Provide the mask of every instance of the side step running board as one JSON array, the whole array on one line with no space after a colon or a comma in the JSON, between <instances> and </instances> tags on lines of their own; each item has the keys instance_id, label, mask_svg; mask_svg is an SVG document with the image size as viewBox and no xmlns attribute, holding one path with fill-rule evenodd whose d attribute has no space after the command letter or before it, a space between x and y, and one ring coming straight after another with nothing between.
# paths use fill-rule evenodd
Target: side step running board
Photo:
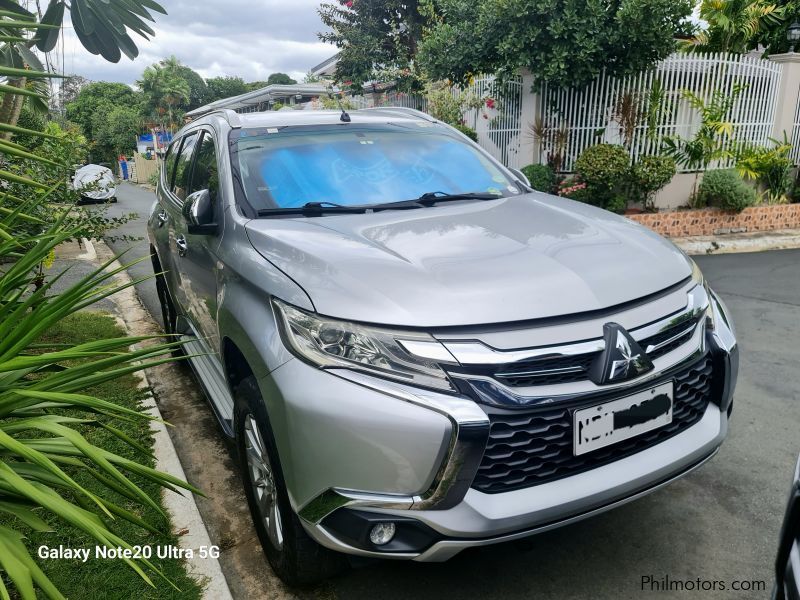
<instances>
[{"instance_id":1,"label":"side step running board","mask_svg":"<svg viewBox=\"0 0 800 600\"><path fill-rule=\"evenodd\" d=\"M192 356L189 361L195 373L200 380L211 405L219 417L228 435L233 435L233 414L234 402L226 382L224 374L214 357L207 354L207 350L197 338L193 336L183 335L180 339L184 344L183 348L186 353Z\"/></svg>"}]
</instances>

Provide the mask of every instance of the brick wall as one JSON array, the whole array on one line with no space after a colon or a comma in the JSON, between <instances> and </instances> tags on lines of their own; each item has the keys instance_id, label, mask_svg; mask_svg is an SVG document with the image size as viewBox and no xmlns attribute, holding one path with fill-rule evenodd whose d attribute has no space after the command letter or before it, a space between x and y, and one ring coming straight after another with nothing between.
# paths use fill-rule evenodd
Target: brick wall
<instances>
[{"instance_id":1,"label":"brick wall","mask_svg":"<svg viewBox=\"0 0 800 600\"><path fill-rule=\"evenodd\" d=\"M790 229L800 229L800 204L748 207L740 213L728 212L713 208L627 215L629 218L667 237L709 236L721 234Z\"/></svg>"}]
</instances>

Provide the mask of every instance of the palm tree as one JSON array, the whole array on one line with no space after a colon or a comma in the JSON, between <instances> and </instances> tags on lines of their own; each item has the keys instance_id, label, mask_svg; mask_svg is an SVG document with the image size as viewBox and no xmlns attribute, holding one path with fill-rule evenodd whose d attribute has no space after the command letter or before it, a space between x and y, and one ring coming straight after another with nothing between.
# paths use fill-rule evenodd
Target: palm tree
<instances>
[{"instance_id":1,"label":"palm tree","mask_svg":"<svg viewBox=\"0 0 800 600\"><path fill-rule=\"evenodd\" d=\"M708 24L708 28L683 43L683 50L690 51L743 53L755 46L757 36L765 30L781 22L786 9L769 0L702 0L698 16Z\"/></svg>"},{"instance_id":2,"label":"palm tree","mask_svg":"<svg viewBox=\"0 0 800 600\"><path fill-rule=\"evenodd\" d=\"M190 89L188 83L173 70L163 65L168 60L166 59L160 63L149 66L144 71L141 79L137 81L137 85L147 97L150 108L157 114L162 116L166 114L168 119L167 123L171 128L176 124L174 117L176 109L189 101Z\"/></svg>"}]
</instances>

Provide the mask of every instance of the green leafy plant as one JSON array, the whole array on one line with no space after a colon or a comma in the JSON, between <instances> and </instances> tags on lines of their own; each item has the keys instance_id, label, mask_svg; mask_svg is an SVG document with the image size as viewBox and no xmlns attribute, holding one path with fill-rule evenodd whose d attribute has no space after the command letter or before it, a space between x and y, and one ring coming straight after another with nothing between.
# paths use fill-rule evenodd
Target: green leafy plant
<instances>
[{"instance_id":1,"label":"green leafy plant","mask_svg":"<svg viewBox=\"0 0 800 600\"><path fill-rule=\"evenodd\" d=\"M459 125L463 123L463 115L468 110L481 107L484 101L469 91L463 91L458 94L453 94L450 85L442 81L427 83L424 91L428 106L428 111L433 117L450 125Z\"/></svg>"},{"instance_id":2,"label":"green leafy plant","mask_svg":"<svg viewBox=\"0 0 800 600\"><path fill-rule=\"evenodd\" d=\"M30 216L36 217L37 221L28 221L27 233L40 232L64 213L64 228L73 232L76 238L99 239L104 237L134 240L129 236L115 236L109 233L132 219L135 214L112 217L107 216L107 204L100 204L80 206L76 204L81 195L73 189L70 177L76 165L83 164L88 151L87 141L74 126L63 127L51 121L40 131L31 130L22 139L38 139L33 152L27 151L6 157L4 166L5 182L2 205L7 211L26 203L33 197L40 197L41 201L35 203L28 208ZM38 186L31 186L30 181L36 182Z\"/></svg>"},{"instance_id":3,"label":"green leafy plant","mask_svg":"<svg viewBox=\"0 0 800 600\"><path fill-rule=\"evenodd\" d=\"M114 378L171 360L169 354L176 344L145 345L146 337L97 340L73 346L50 347L36 343L55 323L128 286L113 285L112 277L125 267L113 268L108 261L60 293L53 291L63 272L45 281L39 267L50 259L56 247L71 237L62 217L38 235L27 234L25 224L32 218L22 210L31 208L34 201L0 218L0 261L6 265L0 276L0 469L0 511L18 517L13 526L0 525L0 565L23 599L35 599L34 585L50 598L63 597L34 562L22 541L25 528L41 531L48 529L39 512L49 512L106 546L132 548L131 543L114 535L113 521L121 518L152 532L153 526L108 499L108 495L91 492L76 482L76 473L85 471L111 491L164 513L130 478L130 474L149 480L169 489L183 488L198 493L195 488L171 476L93 445L75 429L77 425L98 424L93 415L102 414L121 419L149 419L147 415L86 394L84 390ZM127 560L128 565L152 585L146 570L162 575L148 559ZM3 581L0 577L0 597L9 597ZM137 350L127 349L133 344L143 345ZM106 423L104 427L113 433L115 429Z\"/></svg>"},{"instance_id":4,"label":"green leafy plant","mask_svg":"<svg viewBox=\"0 0 800 600\"><path fill-rule=\"evenodd\" d=\"M646 210L654 210L653 202L655 194L670 182L676 173L676 165L672 158L665 156L644 156L631 169L628 181L629 198L633 202L641 202Z\"/></svg>"},{"instance_id":5,"label":"green leafy plant","mask_svg":"<svg viewBox=\"0 0 800 600\"><path fill-rule=\"evenodd\" d=\"M465 125L461 124L454 124L453 127L465 135L473 141L477 143L478 141L478 137L477 132L473 129Z\"/></svg>"},{"instance_id":6,"label":"green leafy plant","mask_svg":"<svg viewBox=\"0 0 800 600\"><path fill-rule=\"evenodd\" d=\"M783 142L772 139L772 147L757 146L749 145L740 147L737 152L736 168L740 176L747 180L755 181L760 190L760 201L769 204L781 204L789 201L788 195L792 185L791 173L792 169L792 161L789 155L791 151L791 145L785 137Z\"/></svg>"},{"instance_id":7,"label":"green leafy plant","mask_svg":"<svg viewBox=\"0 0 800 600\"><path fill-rule=\"evenodd\" d=\"M780 6L781 2L773 2L769 0L703 0L699 6L699 17L707 24L706 28L696 33L696 35L682 42L681 49L688 51L736 53L744 53L756 46L759 34L782 23L787 6Z\"/></svg>"},{"instance_id":8,"label":"green leafy plant","mask_svg":"<svg viewBox=\"0 0 800 600\"><path fill-rule=\"evenodd\" d=\"M545 157L548 165L552 169L554 173L560 173L569 144L570 138L570 129L567 123L563 121L554 125L544 120L541 116L537 116L529 127L529 134L537 145L538 153L538 157Z\"/></svg>"},{"instance_id":9,"label":"green leafy plant","mask_svg":"<svg viewBox=\"0 0 800 600\"><path fill-rule=\"evenodd\" d=\"M630 170L630 156L623 146L608 144L599 144L588 148L582 152L575 163L575 170L587 187L587 194L592 199L592 203L616 212L624 211L626 204L625 191L624 186Z\"/></svg>"},{"instance_id":10,"label":"green leafy plant","mask_svg":"<svg viewBox=\"0 0 800 600\"><path fill-rule=\"evenodd\" d=\"M696 194L700 172L708 170L710 164L715 161L731 159L734 155L731 140L733 133L733 126L728 114L745 87L737 83L730 94L722 90L715 90L708 100L688 90L682 90L682 96L701 116L701 124L694 136L690 139L679 136L668 136L663 139L662 153L674 159L679 167L696 172L692 195Z\"/></svg>"},{"instance_id":11,"label":"green leafy plant","mask_svg":"<svg viewBox=\"0 0 800 600\"><path fill-rule=\"evenodd\" d=\"M522 172L526 175L532 187L536 190L548 193L552 193L556 184L556 176L552 169L547 165L533 164L522 168Z\"/></svg>"},{"instance_id":12,"label":"green leafy plant","mask_svg":"<svg viewBox=\"0 0 800 600\"><path fill-rule=\"evenodd\" d=\"M742 179L735 169L717 169L707 171L704 175L696 196L695 207L710 206L718 207L724 210L739 211L755 204L757 199L756 191Z\"/></svg>"},{"instance_id":13,"label":"green leafy plant","mask_svg":"<svg viewBox=\"0 0 800 600\"><path fill-rule=\"evenodd\" d=\"M108 423L97 420L96 415L139 420L149 419L145 414L88 394L87 390L121 376L172 360L176 344L149 344L145 337L101 339L79 344L42 345L38 340L54 325L135 282L120 287L113 283L113 276L125 267L114 268L110 260L58 293L65 271L46 279L42 266L52 261L56 247L77 234L68 225L69 212L49 203L53 196L66 189L70 168L68 143L53 130L39 131L17 126L19 114L13 103L0 109L0 149L4 159L0 169L0 332L0 511L14 518L0 526L0 598L10 598L9 582L23 600L35 600L37 588L47 598L64 598L39 567L24 543L25 532L48 530L44 516L55 518L85 533L102 546L132 549L132 543L114 534L114 522L120 518L152 533L157 527L109 499L118 494L165 517L157 503L133 481L138 477L169 490L200 491L181 480L92 444L77 427L100 426L140 452L145 449ZM72 2L72 20L78 39L91 51L116 63L122 52L132 58L138 52L125 30L153 34L140 17L151 19L149 10L164 11L155 1L128 0L124 3L93 3L91 12L80 10L87 4ZM0 15L0 34L6 44L35 45L44 52L54 49L67 4L52 0L41 20L10 0L4 0ZM44 80L48 72L14 67L14 53L4 52L0 58L0 75L9 78L0 87L5 96L43 96L41 92L25 87L28 80ZM167 579L149 559L122 559L147 582L154 585L147 571ZM43 141L36 150L8 139L14 135L31 135ZM102 492L90 491L78 482L80 473L101 483ZM25 31L37 31L35 39L23 36ZM41 218L42 206L49 212L48 218ZM9 166L12 160L21 169L14 171ZM166 528L166 519L156 525Z\"/></svg>"}]
</instances>

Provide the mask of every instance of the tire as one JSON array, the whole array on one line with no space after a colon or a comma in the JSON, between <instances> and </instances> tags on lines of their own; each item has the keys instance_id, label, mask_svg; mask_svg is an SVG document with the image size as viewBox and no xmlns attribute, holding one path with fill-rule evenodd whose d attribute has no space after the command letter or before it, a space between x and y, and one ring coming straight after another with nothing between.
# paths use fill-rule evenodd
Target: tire
<instances>
[{"instance_id":1,"label":"tire","mask_svg":"<svg viewBox=\"0 0 800 600\"><path fill-rule=\"evenodd\" d=\"M165 280L162 274L160 274L160 268L154 261L154 269L158 273L155 277L156 281L156 288L163 319L165 333L169 334L169 342L178 341L177 326L177 313L173 303ZM179 358L185 355L183 349L179 346L172 350L171 354L175 357Z\"/></svg>"},{"instance_id":2,"label":"tire","mask_svg":"<svg viewBox=\"0 0 800 600\"><path fill-rule=\"evenodd\" d=\"M285 583L292 586L303 586L317 583L346 569L348 564L345 556L327 549L317 543L305 532L299 518L291 508L271 429L255 378L251 376L244 379L234 390L236 443L242 480L252 518L264 552L276 575ZM261 483L254 486L255 477L259 477Z\"/></svg>"}]
</instances>

